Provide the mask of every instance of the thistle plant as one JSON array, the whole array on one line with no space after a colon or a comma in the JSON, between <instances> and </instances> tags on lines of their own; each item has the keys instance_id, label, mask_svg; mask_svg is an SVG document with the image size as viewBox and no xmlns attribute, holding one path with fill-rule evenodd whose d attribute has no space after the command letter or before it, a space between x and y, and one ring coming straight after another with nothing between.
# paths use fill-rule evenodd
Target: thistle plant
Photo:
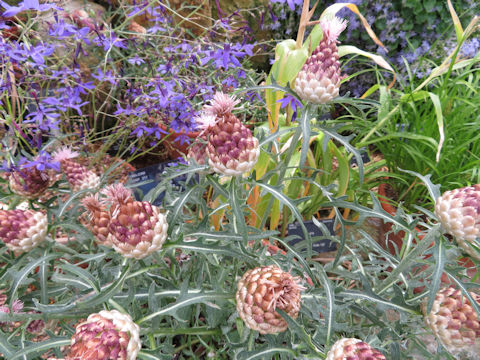
<instances>
[{"instance_id":1,"label":"thistle plant","mask_svg":"<svg viewBox=\"0 0 480 360\"><path fill-rule=\"evenodd\" d=\"M32 199L39 198L48 188L52 181L52 174L45 171L40 171L35 166L21 169L14 170L10 173L9 182L10 189L16 194L28 199Z\"/></svg>"},{"instance_id":2,"label":"thistle plant","mask_svg":"<svg viewBox=\"0 0 480 360\"><path fill-rule=\"evenodd\" d=\"M67 360L86 359L97 360L104 359L135 360L141 347L139 335L140 330L128 314L123 314L116 310L108 311L104 310L89 316L86 321L81 323L76 326L75 332L71 339L71 346L66 358Z\"/></svg>"},{"instance_id":3,"label":"thistle plant","mask_svg":"<svg viewBox=\"0 0 480 360\"><path fill-rule=\"evenodd\" d=\"M187 159L191 162L192 161L200 165L206 165L208 158L207 153L208 133L207 129L212 126L216 123L216 116L204 113L196 118L196 122L200 129L205 129L200 132L198 138L194 142L189 148L187 155Z\"/></svg>"},{"instance_id":4,"label":"thistle plant","mask_svg":"<svg viewBox=\"0 0 480 360\"><path fill-rule=\"evenodd\" d=\"M327 354L326 360L347 360L351 359L360 360L386 360L385 356L380 352L378 350L374 349L368 344L358 339L352 338L344 338L337 341L331 348Z\"/></svg>"},{"instance_id":5,"label":"thistle plant","mask_svg":"<svg viewBox=\"0 0 480 360\"><path fill-rule=\"evenodd\" d=\"M471 301L476 302L477 308L480 303L480 295L473 292L469 293L470 299L462 295L461 291L452 287L442 288L436 295L431 311L427 314L426 303L423 304L422 309L425 315L425 322L431 329L434 334L448 351L457 358L474 359L480 359L480 318Z\"/></svg>"},{"instance_id":6,"label":"thistle plant","mask_svg":"<svg viewBox=\"0 0 480 360\"><path fill-rule=\"evenodd\" d=\"M442 225L448 233L454 236L459 246L472 257L476 259L480 259L480 250L474 248L480 248L480 244L477 240L480 230L480 185L476 185L452 190L446 192L436 200L435 210L435 214L439 219Z\"/></svg>"},{"instance_id":7,"label":"thistle plant","mask_svg":"<svg viewBox=\"0 0 480 360\"><path fill-rule=\"evenodd\" d=\"M103 192L106 196L106 202L110 203L108 227L107 244L112 244L113 248L127 258L141 259L151 254L156 251L160 250L167 237L168 224L165 216L161 213L159 208L145 201L135 201L130 190L126 188L121 184L109 185ZM107 218L101 211L97 211L97 217L93 222L101 222Z\"/></svg>"},{"instance_id":8,"label":"thistle plant","mask_svg":"<svg viewBox=\"0 0 480 360\"><path fill-rule=\"evenodd\" d=\"M299 279L286 272L275 266L269 266L252 269L246 272L238 283L238 289L236 295L237 310L240 316L247 326L252 329L258 331L262 334L273 334L287 330L288 324L276 310L280 309L294 319L298 317L301 304L301 296L300 292L305 289L298 283Z\"/></svg>"},{"instance_id":9,"label":"thistle plant","mask_svg":"<svg viewBox=\"0 0 480 360\"><path fill-rule=\"evenodd\" d=\"M257 161L260 152L258 139L253 136L251 132L232 112L235 106L240 101L230 96L220 92L216 94L211 104L204 109L207 116L211 116L210 122L204 123L203 136L208 137L208 142L206 152L209 159L209 164L215 172L229 176L238 176L251 170Z\"/></svg>"},{"instance_id":10,"label":"thistle plant","mask_svg":"<svg viewBox=\"0 0 480 360\"><path fill-rule=\"evenodd\" d=\"M339 89L342 78L340 72L340 66L337 45L339 35L346 27L345 20L335 17L331 19L326 18L320 22L323 33L323 37L319 44L315 49L310 57L306 61L296 78L294 88L296 93L304 100L316 104L324 104L330 101L339 95Z\"/></svg>"},{"instance_id":11,"label":"thistle plant","mask_svg":"<svg viewBox=\"0 0 480 360\"><path fill-rule=\"evenodd\" d=\"M22 155L41 172L44 162L32 163L41 150L50 152L62 143L70 147L55 153L60 172L74 189L89 189L89 194L67 190L62 182L53 183L41 200L12 195L6 178L0 179L0 197L5 208L0 213L0 288L5 290L0 302L0 356L9 359L55 358L60 359L239 359L407 359L414 356L444 359L452 356L447 343L432 350L420 338L434 333L444 342L440 333L445 330L464 345L478 343L478 260L467 254L467 262L457 262L464 254L431 212L419 206L415 214L399 208L394 216L383 210L374 192L367 201L357 194L369 178L359 157L355 170L349 166L349 154L360 155L340 128L321 118L323 110L336 101L360 118L368 100L335 97L324 104L313 104L294 93L295 78L320 43L329 39L320 22L337 14L342 7L357 10L352 4L337 4L317 20L305 1L298 44L293 38L277 46L277 59L266 87L247 89L223 82L222 74L198 72L208 83L196 93L186 80L202 83L179 58L193 62L205 57L236 73L230 65L243 47L226 46L226 32L213 34L220 44L205 43L199 47L180 29L167 48L152 39L164 39L164 24L157 19L170 16L183 23L193 21L198 14L184 15L191 5L176 10L170 2L112 2L108 13L117 24L87 20L82 13L76 13L86 29L60 21L63 16L54 16L49 30L75 44L81 63L86 37L95 48L101 64L80 72L67 56L55 75L55 95L41 94L40 87L12 84L12 78L3 78L0 86L8 135L0 143L6 169ZM72 149L87 150L86 157L94 157L93 139L131 149L138 145L122 135L143 132L156 139L158 118L171 114L170 124L181 121L181 115L204 125L197 145L190 147L192 165L181 160L163 171L152 191L134 196L129 184L101 185L77 159ZM51 74L50 55L35 31L36 12L8 20L22 26L17 43L0 41L5 69L18 66L22 76ZM324 230L318 215L335 214L334 233L314 237L304 223L305 219ZM390 232L403 235L397 250L391 253L381 248L387 236L381 221L391 223ZM249 93L267 89L267 107L253 113L248 105ZM44 242L25 251L9 251L8 244L40 234ZM432 201L440 197L439 188L425 175L413 174L425 187ZM338 249L330 253L315 254L317 240L333 240ZM131 18L144 15L151 19L141 24L147 31L127 32ZM325 183L316 175L330 172L335 162L340 175ZM45 330L41 335L29 332L31 321L45 322ZM14 8L44 9L34 1L24 1ZM301 237L285 232L294 220L301 230ZM190 109L177 85L196 100ZM279 126L258 126L268 114ZM67 243L54 240L58 232L76 240ZM447 294L442 281L445 277L455 289ZM297 121L290 124L292 105L297 106ZM336 45L340 56L354 50ZM303 39L307 26L312 26L311 36ZM21 201L26 210L11 210ZM182 77L171 79L182 65ZM35 132L28 121L34 122L41 131ZM70 100L68 110L62 111L63 102ZM152 57L143 56L141 43ZM97 95L103 95L109 100L97 102ZM215 172L197 176L209 167ZM5 95L16 88L18 97ZM225 28L232 22L219 20ZM209 72L201 61L197 67ZM128 51L138 49L138 58ZM34 223L36 213L44 217ZM334 45L325 43L322 52ZM103 158L104 148L95 157Z\"/></svg>"},{"instance_id":12,"label":"thistle plant","mask_svg":"<svg viewBox=\"0 0 480 360\"><path fill-rule=\"evenodd\" d=\"M111 216L104 202L100 200L98 194L93 195L89 195L82 199L81 204L89 211L87 222L87 227L93 234L97 243L107 246L112 246L111 240L109 236L109 227L111 219Z\"/></svg>"},{"instance_id":13,"label":"thistle plant","mask_svg":"<svg viewBox=\"0 0 480 360\"><path fill-rule=\"evenodd\" d=\"M74 151L67 147L63 147L63 148L54 153L54 160L60 163L62 172L64 173L73 191L77 192L81 190L97 188L100 184L100 178L92 171L83 166L74 160L79 154L78 152Z\"/></svg>"}]
</instances>

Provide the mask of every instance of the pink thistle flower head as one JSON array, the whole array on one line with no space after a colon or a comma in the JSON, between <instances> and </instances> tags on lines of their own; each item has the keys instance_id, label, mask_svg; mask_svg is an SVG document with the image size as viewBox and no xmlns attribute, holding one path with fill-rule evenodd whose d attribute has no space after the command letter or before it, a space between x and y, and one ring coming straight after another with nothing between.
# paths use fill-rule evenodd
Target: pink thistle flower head
<instances>
[{"instance_id":1,"label":"pink thistle flower head","mask_svg":"<svg viewBox=\"0 0 480 360\"><path fill-rule=\"evenodd\" d=\"M345 29L347 25L347 21L335 16L321 20L320 24L324 35L323 41L327 41L329 43L334 42L338 42L338 38L341 33Z\"/></svg>"},{"instance_id":2,"label":"pink thistle flower head","mask_svg":"<svg viewBox=\"0 0 480 360\"><path fill-rule=\"evenodd\" d=\"M120 183L107 186L102 192L111 201L119 205L123 205L133 201L133 195L131 189L126 188L123 184Z\"/></svg>"},{"instance_id":3,"label":"pink thistle flower head","mask_svg":"<svg viewBox=\"0 0 480 360\"><path fill-rule=\"evenodd\" d=\"M66 147L63 147L59 150L55 152L54 151L53 157L54 161L56 161L60 162L63 160L71 159L79 156L79 153L75 151L72 151L70 147L64 146Z\"/></svg>"},{"instance_id":4,"label":"pink thistle flower head","mask_svg":"<svg viewBox=\"0 0 480 360\"><path fill-rule=\"evenodd\" d=\"M210 105L204 105L204 111L207 115L220 116L231 113L235 107L240 101L233 95L229 95L222 92L216 92L212 101Z\"/></svg>"}]
</instances>

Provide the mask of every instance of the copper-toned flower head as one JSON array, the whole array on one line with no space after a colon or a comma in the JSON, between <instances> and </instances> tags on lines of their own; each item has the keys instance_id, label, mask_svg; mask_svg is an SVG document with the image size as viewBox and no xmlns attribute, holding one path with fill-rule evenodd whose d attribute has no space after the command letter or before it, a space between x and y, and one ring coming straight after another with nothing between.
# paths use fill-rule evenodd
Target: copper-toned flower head
<instances>
[{"instance_id":1,"label":"copper-toned flower head","mask_svg":"<svg viewBox=\"0 0 480 360\"><path fill-rule=\"evenodd\" d=\"M306 62L298 74L294 84L295 91L302 99L317 104L324 104L338 96L340 84L342 77L340 73L340 66L337 45L337 41L339 34L346 28L346 22L336 17L322 20L321 25L323 32L323 38Z\"/></svg>"},{"instance_id":2,"label":"copper-toned flower head","mask_svg":"<svg viewBox=\"0 0 480 360\"><path fill-rule=\"evenodd\" d=\"M435 214L439 219L445 230L456 238L458 245L473 258L480 259L480 253L473 248L473 244L480 248L480 242L476 241L480 234L480 184L476 185L460 188L445 192L442 196L437 199L435 207Z\"/></svg>"},{"instance_id":3,"label":"copper-toned flower head","mask_svg":"<svg viewBox=\"0 0 480 360\"><path fill-rule=\"evenodd\" d=\"M129 315L120 313L116 310L108 311L103 310L98 313L90 315L85 322L77 325L75 332L71 339L71 348L65 360L105 360L109 359L126 360L135 360L140 349L141 345L139 334L139 326L135 324Z\"/></svg>"},{"instance_id":4,"label":"copper-toned flower head","mask_svg":"<svg viewBox=\"0 0 480 360\"><path fill-rule=\"evenodd\" d=\"M0 240L4 242L7 247L12 251L27 252L45 240L48 227L48 223L47 216L43 213L39 211L14 209L16 210L0 210Z\"/></svg>"},{"instance_id":5,"label":"copper-toned flower head","mask_svg":"<svg viewBox=\"0 0 480 360\"><path fill-rule=\"evenodd\" d=\"M327 354L326 360L386 360L385 356L380 352L372 347L368 344L358 339L354 338L343 338L339 340L332 346Z\"/></svg>"},{"instance_id":6,"label":"copper-toned flower head","mask_svg":"<svg viewBox=\"0 0 480 360\"><path fill-rule=\"evenodd\" d=\"M288 324L275 309L280 309L293 318L297 317L300 309L301 297L301 290L305 289L299 284L299 279L275 266L268 266L264 267L257 267L246 272L238 283L238 289L236 295L237 310L241 318L249 328L256 330L263 334L273 334L287 330Z\"/></svg>"},{"instance_id":7,"label":"copper-toned flower head","mask_svg":"<svg viewBox=\"0 0 480 360\"><path fill-rule=\"evenodd\" d=\"M435 335L446 349L454 356L466 356L465 359L480 359L480 320L475 310L469 300L458 290L453 287L448 287L442 289L437 293L430 313L426 315L427 305L425 301L422 305L422 310L425 316L425 321ZM480 295L473 292L469 293L479 306L480 304Z\"/></svg>"},{"instance_id":8,"label":"copper-toned flower head","mask_svg":"<svg viewBox=\"0 0 480 360\"><path fill-rule=\"evenodd\" d=\"M60 162L61 168L65 174L70 185L74 191L78 191L93 188L97 188L100 184L100 178L96 174L74 160L73 159L79 156L79 153L74 151L67 147L63 147L58 151L54 153L54 160Z\"/></svg>"},{"instance_id":9,"label":"copper-toned flower head","mask_svg":"<svg viewBox=\"0 0 480 360\"><path fill-rule=\"evenodd\" d=\"M107 208L103 201L100 201L98 194L86 196L81 202L84 207L88 210L88 220L86 226L93 234L97 243L107 246L111 246L112 245L109 239L108 240L110 217L110 213Z\"/></svg>"},{"instance_id":10,"label":"copper-toned flower head","mask_svg":"<svg viewBox=\"0 0 480 360\"><path fill-rule=\"evenodd\" d=\"M34 199L40 197L45 192L52 182L52 179L48 171L44 171L38 170L35 166L19 169L15 169L10 173L9 180L10 189L15 193L28 199Z\"/></svg>"},{"instance_id":11,"label":"copper-toned flower head","mask_svg":"<svg viewBox=\"0 0 480 360\"><path fill-rule=\"evenodd\" d=\"M145 257L156 251L160 250L167 237L168 225L165 216L161 213L159 208L145 201L135 201L131 195L131 191L120 184L116 184L107 187L103 193L107 196L106 201L111 203L110 210L110 221L108 227L108 240L111 242L114 249L126 257L140 259Z\"/></svg>"}]
</instances>

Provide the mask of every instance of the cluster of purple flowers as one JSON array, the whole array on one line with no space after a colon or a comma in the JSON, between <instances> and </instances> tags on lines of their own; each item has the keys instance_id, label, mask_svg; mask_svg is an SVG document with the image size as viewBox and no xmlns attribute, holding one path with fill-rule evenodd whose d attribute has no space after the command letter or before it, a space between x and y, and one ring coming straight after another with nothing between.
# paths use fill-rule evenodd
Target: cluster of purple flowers
<instances>
[{"instance_id":1,"label":"cluster of purple flowers","mask_svg":"<svg viewBox=\"0 0 480 360\"><path fill-rule=\"evenodd\" d=\"M10 172L23 169L34 167L39 171L43 171L51 169L60 172L60 163L54 160L51 155L44 150L41 150L33 159L29 159L24 156L20 156L18 159L10 161L5 160L0 168L1 171Z\"/></svg>"},{"instance_id":2,"label":"cluster of purple flowers","mask_svg":"<svg viewBox=\"0 0 480 360\"><path fill-rule=\"evenodd\" d=\"M48 11L47 15L39 18L32 31L36 32L36 37L28 34L21 39L0 37L0 66L10 75L0 78L0 97L9 98L15 93L25 105L21 115L23 119L16 119L8 130L23 134L31 149L41 149L46 138L67 132L80 130L79 137L84 136L88 130L96 130L97 119L113 118L118 120L114 126L128 126L131 137L138 138L148 137L158 141L166 131L159 127L159 121L181 134L197 129L194 119L203 103L211 99L217 90L230 91L247 83L254 84L244 65L245 60L253 54L254 43L232 41L224 33L233 31L229 22L230 17L224 16L202 37L192 40L178 28L164 6L149 6L149 1L138 1L128 9L127 17L145 13L149 19L148 29L142 35L125 37L123 28L115 29L98 18L85 18L86 14L71 14L54 5L39 4L38 0L26 0L13 7L0 0L1 25L0 30L14 27L15 19L7 19L31 10L31 15ZM182 135L178 139L183 143L187 138ZM237 31L249 31L248 27L243 27ZM239 40L249 38L238 35Z\"/></svg>"}]
</instances>

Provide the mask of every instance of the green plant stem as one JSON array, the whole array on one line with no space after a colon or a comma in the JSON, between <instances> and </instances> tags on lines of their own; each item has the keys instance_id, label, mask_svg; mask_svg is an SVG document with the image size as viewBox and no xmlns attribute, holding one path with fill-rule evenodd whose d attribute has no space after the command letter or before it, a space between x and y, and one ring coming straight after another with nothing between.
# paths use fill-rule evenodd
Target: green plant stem
<instances>
[{"instance_id":1,"label":"green plant stem","mask_svg":"<svg viewBox=\"0 0 480 360\"><path fill-rule=\"evenodd\" d=\"M126 280L132 278L134 278L144 273L152 270L158 268L160 268L160 265L150 265L152 266L145 267L138 271L133 273L126 277Z\"/></svg>"},{"instance_id":2,"label":"green plant stem","mask_svg":"<svg viewBox=\"0 0 480 360\"><path fill-rule=\"evenodd\" d=\"M155 339L153 335L154 334L148 334L149 344L150 342L150 348L154 349L155 347L156 349L156 344Z\"/></svg>"},{"instance_id":3,"label":"green plant stem","mask_svg":"<svg viewBox=\"0 0 480 360\"><path fill-rule=\"evenodd\" d=\"M206 327L201 327L183 328L177 329L169 327L162 328L141 328L141 334L149 334L159 336L166 335L164 336L187 335L221 335L221 329L209 329Z\"/></svg>"},{"instance_id":4,"label":"green plant stem","mask_svg":"<svg viewBox=\"0 0 480 360\"><path fill-rule=\"evenodd\" d=\"M128 311L123 307L115 301L113 299L109 299L108 302L112 307L119 311L123 313L128 313Z\"/></svg>"},{"instance_id":5,"label":"green plant stem","mask_svg":"<svg viewBox=\"0 0 480 360\"><path fill-rule=\"evenodd\" d=\"M175 349L176 351L174 352L178 353L182 351L183 351L183 349L200 342L198 339L194 339L196 340L193 340L188 343L186 343L182 345Z\"/></svg>"},{"instance_id":6,"label":"green plant stem","mask_svg":"<svg viewBox=\"0 0 480 360\"><path fill-rule=\"evenodd\" d=\"M248 342L248 351L252 351L254 349L255 337L255 333L254 331L250 331Z\"/></svg>"},{"instance_id":7,"label":"green plant stem","mask_svg":"<svg viewBox=\"0 0 480 360\"><path fill-rule=\"evenodd\" d=\"M289 164L294 151L295 151L296 147L294 144L296 144L300 138L302 131L301 127L297 126L294 134L292 140L292 146L289 147L285 160L282 162L285 164ZM273 195L270 199L268 204L266 208L265 214L262 219L260 226L261 230L264 228L269 214L273 205L274 199ZM286 174L287 166L284 166L280 171L278 178L277 183L278 184L282 183ZM308 105L306 105L305 112L308 108Z\"/></svg>"}]
</instances>

